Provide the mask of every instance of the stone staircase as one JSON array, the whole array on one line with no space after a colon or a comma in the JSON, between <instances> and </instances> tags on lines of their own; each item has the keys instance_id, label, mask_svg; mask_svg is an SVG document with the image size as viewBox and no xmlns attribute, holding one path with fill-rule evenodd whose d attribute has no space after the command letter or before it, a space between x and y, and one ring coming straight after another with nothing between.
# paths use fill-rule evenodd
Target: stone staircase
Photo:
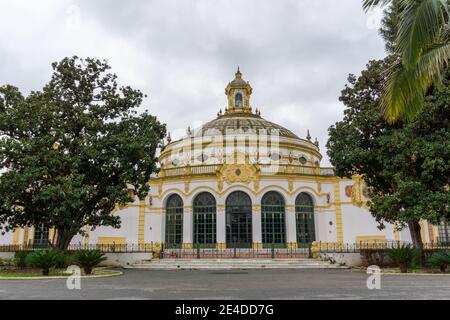
<instances>
[{"instance_id":1,"label":"stone staircase","mask_svg":"<svg viewBox=\"0 0 450 320\"><path fill-rule=\"evenodd\" d=\"M126 268L139 269L170 270L222 270L245 269L342 269L347 267L319 260L311 259L154 259L150 260L144 260L126 267Z\"/></svg>"}]
</instances>

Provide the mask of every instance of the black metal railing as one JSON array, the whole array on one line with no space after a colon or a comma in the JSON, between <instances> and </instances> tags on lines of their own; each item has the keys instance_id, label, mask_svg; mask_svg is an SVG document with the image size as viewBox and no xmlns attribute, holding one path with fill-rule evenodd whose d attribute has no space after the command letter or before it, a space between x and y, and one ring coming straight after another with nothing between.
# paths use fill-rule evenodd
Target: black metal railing
<instances>
[{"instance_id":1,"label":"black metal railing","mask_svg":"<svg viewBox=\"0 0 450 320\"><path fill-rule=\"evenodd\" d=\"M308 258L311 256L311 252L309 248L246 248L226 248L222 249L210 248L195 247L193 248L173 249L167 248L162 251L161 258L168 259L283 259L304 258Z\"/></svg>"},{"instance_id":2,"label":"black metal railing","mask_svg":"<svg viewBox=\"0 0 450 320\"><path fill-rule=\"evenodd\" d=\"M403 245L409 245L413 246L412 242L396 241L361 241L363 242L351 243L326 243L318 242L316 245L317 250L323 253L358 253L362 250L387 250L401 247ZM423 249L428 250L435 250L450 249L450 242L431 242L423 244Z\"/></svg>"},{"instance_id":3,"label":"black metal railing","mask_svg":"<svg viewBox=\"0 0 450 320\"><path fill-rule=\"evenodd\" d=\"M68 251L91 250L99 250L106 253L135 252L152 252L157 249L157 245L153 243L141 244L117 244L113 243L111 244L75 244L69 245L67 249ZM28 250L35 250L50 249L51 245L43 246L41 242L37 244L31 243L26 245L0 245L0 252L12 252Z\"/></svg>"}]
</instances>

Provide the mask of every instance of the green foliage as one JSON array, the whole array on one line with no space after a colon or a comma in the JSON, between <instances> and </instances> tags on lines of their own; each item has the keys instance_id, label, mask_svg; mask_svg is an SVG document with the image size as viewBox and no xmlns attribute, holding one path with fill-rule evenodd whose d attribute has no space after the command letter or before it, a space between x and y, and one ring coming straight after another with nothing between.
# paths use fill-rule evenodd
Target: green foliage
<instances>
[{"instance_id":1,"label":"green foliage","mask_svg":"<svg viewBox=\"0 0 450 320\"><path fill-rule=\"evenodd\" d=\"M389 249L386 251L386 255L396 264L400 267L401 272L406 273L404 272L407 272L408 265L409 267L413 263L417 256L417 251L414 247L409 244L402 244L401 246L394 248Z\"/></svg>"},{"instance_id":2,"label":"green foliage","mask_svg":"<svg viewBox=\"0 0 450 320\"><path fill-rule=\"evenodd\" d=\"M38 250L40 251L35 251L28 255L26 259L27 265L38 268L42 269L43 275L48 277L50 268L56 267L58 263L60 263L64 258L63 254L61 250Z\"/></svg>"},{"instance_id":3,"label":"green foliage","mask_svg":"<svg viewBox=\"0 0 450 320\"><path fill-rule=\"evenodd\" d=\"M84 251L84 250L76 253L76 261L79 265L79 266L83 268L86 274L88 275L92 273L92 269L103 261L107 259L104 254L104 253L98 250L88 250Z\"/></svg>"},{"instance_id":4,"label":"green foliage","mask_svg":"<svg viewBox=\"0 0 450 320\"><path fill-rule=\"evenodd\" d=\"M132 187L139 198L145 197L149 189L148 182L150 175L158 170L156 153L165 134L165 126L146 111L138 114L136 110L141 107L144 96L140 91L127 86L119 87L116 80L117 76L108 72L110 68L106 62L95 59L72 57L53 64L53 76L41 91L32 92L26 97L17 88L7 85L0 88L0 168L2 172L0 179L0 233L18 227L43 224L57 229L57 247L65 249L77 233L84 234L86 224L93 228L100 226L120 227L120 218L111 212L117 204L122 205L135 200L127 188L127 184Z\"/></svg>"},{"instance_id":5,"label":"green foliage","mask_svg":"<svg viewBox=\"0 0 450 320\"><path fill-rule=\"evenodd\" d=\"M449 0L363 0L363 6L367 11L376 6L383 6L388 4L391 6L386 13L387 18L381 31L382 35L388 37L387 47L394 50L398 58L387 73L388 74L380 103L384 107L388 120L393 121L403 118L411 121L423 107L426 94L428 90L433 84L439 86L443 77L450 58L450 35L448 27L449 19ZM396 17L390 15L389 9L398 13Z\"/></svg>"},{"instance_id":6,"label":"green foliage","mask_svg":"<svg viewBox=\"0 0 450 320\"><path fill-rule=\"evenodd\" d=\"M329 128L328 154L338 176L349 177L360 174L370 189L370 210L383 229L385 222L398 223L402 226L409 225L415 244L420 245L420 228L417 221L424 219L434 223L450 219L450 192L448 188L450 176L450 74L445 77L441 91L430 90L426 100L426 105L413 122L391 124L385 120L383 113L378 106L383 86L385 72L389 67L393 58L389 57L381 61L371 61L358 79L353 75L349 75L349 83L342 92L340 99L346 107L343 120Z\"/></svg>"},{"instance_id":7,"label":"green foliage","mask_svg":"<svg viewBox=\"0 0 450 320\"><path fill-rule=\"evenodd\" d=\"M429 259L428 257L427 264L430 266L435 267L439 267L442 272L445 272L447 267L450 265L450 251L448 250L444 250L433 253Z\"/></svg>"},{"instance_id":8,"label":"green foliage","mask_svg":"<svg viewBox=\"0 0 450 320\"><path fill-rule=\"evenodd\" d=\"M15 264L15 259L0 258L0 267L3 266L9 267L10 266L14 266Z\"/></svg>"},{"instance_id":9,"label":"green foliage","mask_svg":"<svg viewBox=\"0 0 450 320\"><path fill-rule=\"evenodd\" d=\"M14 257L15 265L19 268L23 268L27 267L27 256L33 251L22 250L20 251L16 251Z\"/></svg>"}]
</instances>

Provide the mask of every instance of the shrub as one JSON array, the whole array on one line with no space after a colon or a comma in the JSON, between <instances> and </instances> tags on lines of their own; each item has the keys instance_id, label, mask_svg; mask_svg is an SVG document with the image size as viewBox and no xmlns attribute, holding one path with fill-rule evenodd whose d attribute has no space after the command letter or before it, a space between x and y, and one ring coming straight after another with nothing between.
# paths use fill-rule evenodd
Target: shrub
<instances>
[{"instance_id":1,"label":"shrub","mask_svg":"<svg viewBox=\"0 0 450 320\"><path fill-rule=\"evenodd\" d=\"M3 258L5 259L0 258L0 266L9 267L9 266L13 266L15 263L15 259L7 259Z\"/></svg>"},{"instance_id":2,"label":"shrub","mask_svg":"<svg viewBox=\"0 0 450 320\"><path fill-rule=\"evenodd\" d=\"M429 266L435 267L439 267L441 272L445 273L446 271L447 266L450 265L450 251L448 250L446 251L440 251L433 253L427 262Z\"/></svg>"},{"instance_id":3,"label":"shrub","mask_svg":"<svg viewBox=\"0 0 450 320\"><path fill-rule=\"evenodd\" d=\"M26 251L22 250L20 251L16 251L15 254L14 259L16 267L21 268L21 269L26 267L27 265L27 256L33 251Z\"/></svg>"},{"instance_id":4,"label":"shrub","mask_svg":"<svg viewBox=\"0 0 450 320\"><path fill-rule=\"evenodd\" d=\"M28 265L42 269L43 276L48 276L51 268L55 267L58 263L62 261L63 257L63 253L59 250L44 250L40 251L36 251L28 255L26 259Z\"/></svg>"},{"instance_id":5,"label":"shrub","mask_svg":"<svg viewBox=\"0 0 450 320\"><path fill-rule=\"evenodd\" d=\"M104 253L98 250L84 250L76 253L76 262L80 265L78 266L82 267L86 275L90 275L92 272L93 267L97 266L99 264L107 259L104 255Z\"/></svg>"},{"instance_id":6,"label":"shrub","mask_svg":"<svg viewBox=\"0 0 450 320\"><path fill-rule=\"evenodd\" d=\"M64 269L71 265L72 265L76 264L75 253L72 251L58 249L54 249L55 251L59 251L60 253L60 255L56 264L55 267L60 269Z\"/></svg>"},{"instance_id":7,"label":"shrub","mask_svg":"<svg viewBox=\"0 0 450 320\"><path fill-rule=\"evenodd\" d=\"M390 249L386 251L386 255L399 267L402 273L406 273L409 267L417 256L417 252L415 248L409 244L403 244L399 247Z\"/></svg>"}]
</instances>

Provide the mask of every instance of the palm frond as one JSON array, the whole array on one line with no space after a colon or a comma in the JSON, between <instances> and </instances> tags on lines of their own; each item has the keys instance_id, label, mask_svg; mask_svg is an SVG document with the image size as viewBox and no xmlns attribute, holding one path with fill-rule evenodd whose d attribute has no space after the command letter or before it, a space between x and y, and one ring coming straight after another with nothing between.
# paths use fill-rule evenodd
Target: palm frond
<instances>
[{"instance_id":1,"label":"palm frond","mask_svg":"<svg viewBox=\"0 0 450 320\"><path fill-rule=\"evenodd\" d=\"M389 70L386 81L381 105L385 111L388 121L392 122L400 118L404 118L407 120L412 120L418 111L422 109L425 95L429 87L434 83L438 83L441 78L441 72L450 59L450 43L446 42L441 44L432 46L420 56L418 61L414 68L408 69L399 61Z\"/></svg>"},{"instance_id":2,"label":"palm frond","mask_svg":"<svg viewBox=\"0 0 450 320\"><path fill-rule=\"evenodd\" d=\"M397 36L396 50L402 58L402 61L406 68L413 67L417 62L424 49L434 42L441 33L445 25L445 19L448 9L447 0L419 0L415 1L405 0L399 0L404 7L399 24L399 28Z\"/></svg>"},{"instance_id":3,"label":"palm frond","mask_svg":"<svg viewBox=\"0 0 450 320\"><path fill-rule=\"evenodd\" d=\"M384 6L391 3L394 0L364 0L363 3L363 8L365 11L366 12L370 11L372 9L377 6Z\"/></svg>"}]
</instances>

